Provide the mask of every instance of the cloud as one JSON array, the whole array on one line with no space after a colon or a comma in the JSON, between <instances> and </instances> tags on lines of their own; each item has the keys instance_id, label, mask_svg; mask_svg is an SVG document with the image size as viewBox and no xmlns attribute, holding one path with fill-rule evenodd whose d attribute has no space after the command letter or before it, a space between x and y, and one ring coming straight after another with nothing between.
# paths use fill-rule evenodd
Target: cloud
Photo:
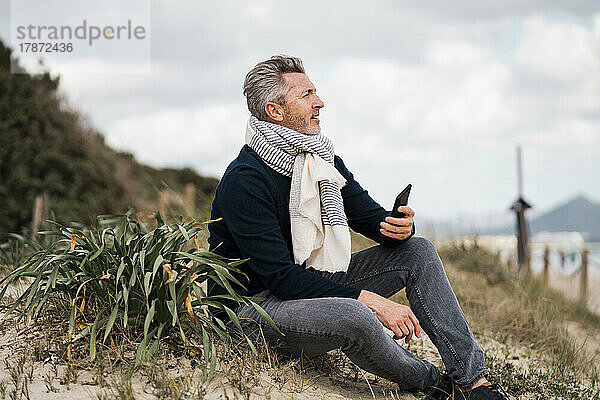
<instances>
[{"instance_id":1,"label":"cloud","mask_svg":"<svg viewBox=\"0 0 600 400\"><path fill-rule=\"evenodd\" d=\"M566 22L561 22L535 17L523 21L522 39L514 57L515 89L526 95L521 97L524 106L536 113L545 114L543 119L552 124L559 118L566 116L586 119L586 115L593 114L600 115L600 44L600 14L594 18L593 28L589 28Z\"/></svg>"},{"instance_id":2,"label":"cloud","mask_svg":"<svg viewBox=\"0 0 600 400\"><path fill-rule=\"evenodd\" d=\"M429 61L418 68L382 60L348 60L340 64L334 74L335 78L326 88L327 93L335 94L336 104L331 107L338 118L344 114L356 119L365 120L392 136L394 132L410 132L411 139L420 142L438 141L445 143L483 138L499 134L513 123L514 111L507 99L506 89L510 76L509 70L504 65L484 57L479 49L467 43L445 42L433 42L426 50ZM399 139L391 142L399 144Z\"/></svg>"},{"instance_id":3,"label":"cloud","mask_svg":"<svg viewBox=\"0 0 600 400\"><path fill-rule=\"evenodd\" d=\"M522 37L519 48L515 55L515 66L523 72L557 85L569 85L585 83L591 77L589 73L600 72L600 63L598 51L600 44L600 37L595 37L594 30L599 28L590 29L576 24L553 21L537 16L525 20L522 25ZM599 24L596 19L595 24Z\"/></svg>"},{"instance_id":4,"label":"cloud","mask_svg":"<svg viewBox=\"0 0 600 400\"><path fill-rule=\"evenodd\" d=\"M121 149L135 149L135 153L141 161L158 166L192 166L202 173L220 176L224 170L224 166L233 159L243 143L246 114L245 110L234 104L206 104L198 103L185 108L171 108L156 112L131 116L120 120L110 127L109 144Z\"/></svg>"},{"instance_id":5,"label":"cloud","mask_svg":"<svg viewBox=\"0 0 600 400\"><path fill-rule=\"evenodd\" d=\"M541 202L542 206L561 199L576 186L591 188L600 181L590 173L600 158L600 88L598 16L591 27L549 18L533 17L523 19L517 44L511 57L502 60L486 45L469 37L431 40L422 49L421 63L417 65L384 58L348 58L338 63L331 74L332 79L324 85L327 127L344 133L336 143L366 179L379 198L392 198L390 184L399 169L403 171L431 196L441 189L446 199L459 204L463 211L502 206L500 198L509 199L514 187L514 145L520 142L524 149L526 170L533 193L544 198ZM439 200L421 199L415 194L426 210L442 209ZM558 176L565 178L563 186L572 188L551 192ZM461 199L460 194L478 192L468 203Z\"/></svg>"},{"instance_id":6,"label":"cloud","mask_svg":"<svg viewBox=\"0 0 600 400\"><path fill-rule=\"evenodd\" d=\"M241 148L247 112L241 90L243 76L257 62L276 52L300 56L326 105L322 113L323 132L331 137L350 169L382 204L388 205L407 181L416 185L410 200L425 214L433 216L477 212L505 209L515 192L514 147L517 142L523 146L527 182L537 205L550 204L583 189L598 198L600 158L600 2L576 0L482 2L461 0L450 3L439 0L425 3L387 0L368 5L360 1L334 2L278 2L267 0L245 3L226 0L218 3L190 1L152 2L152 74L63 75L60 82L72 105L85 112L110 143L133 152L141 160L154 165L193 166L201 172L219 176ZM562 183L561 193L554 189L558 178Z\"/></svg>"},{"instance_id":7,"label":"cloud","mask_svg":"<svg viewBox=\"0 0 600 400\"><path fill-rule=\"evenodd\" d=\"M430 13L440 18L451 21L472 22L486 22L508 17L528 17L534 14L549 14L587 16L600 11L600 6L596 1L582 0L532 0L528 1L510 0L491 2L483 2L475 0L460 0L449 2L442 0L434 0L419 4L419 9ZM405 0L399 4L406 7L415 7L415 3Z\"/></svg>"}]
</instances>

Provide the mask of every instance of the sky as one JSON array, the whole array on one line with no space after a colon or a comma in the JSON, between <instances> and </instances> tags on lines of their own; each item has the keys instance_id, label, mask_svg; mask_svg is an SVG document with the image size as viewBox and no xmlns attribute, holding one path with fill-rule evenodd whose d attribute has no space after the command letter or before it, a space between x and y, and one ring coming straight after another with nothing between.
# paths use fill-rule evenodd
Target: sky
<instances>
[{"instance_id":1,"label":"sky","mask_svg":"<svg viewBox=\"0 0 600 400\"><path fill-rule=\"evenodd\" d=\"M172 0L150 2L150 70L125 73L74 73L64 64L47 59L46 66L54 74L61 74L61 90L71 106L84 114L89 124L103 134L110 146L133 153L139 161L158 167L191 167L202 174L220 177L242 147L248 112L241 88L245 74L258 62L278 53L300 57L325 106L320 116L322 132L332 138L337 152L364 188L383 206L390 209L395 197L408 183L414 184L409 203L420 219L460 223L504 218L517 193L515 145L523 147L524 196L539 212L553 208L578 194L600 203L600 2L571 0L482 2L473 0L416 2L406 1L229 1L209 2ZM10 39L10 1L0 0L0 38L14 46ZM54 14L76 19L94 9L49 8L37 17ZM119 60L99 56L84 61L110 72ZM104 12L123 19L128 12L109 0Z\"/></svg>"}]
</instances>

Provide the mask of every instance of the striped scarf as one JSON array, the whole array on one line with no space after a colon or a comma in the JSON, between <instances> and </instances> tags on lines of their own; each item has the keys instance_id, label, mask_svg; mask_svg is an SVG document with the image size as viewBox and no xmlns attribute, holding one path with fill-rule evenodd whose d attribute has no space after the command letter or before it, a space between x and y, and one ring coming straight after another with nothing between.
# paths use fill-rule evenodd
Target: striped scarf
<instances>
[{"instance_id":1,"label":"striped scarf","mask_svg":"<svg viewBox=\"0 0 600 400\"><path fill-rule=\"evenodd\" d=\"M334 151L333 144L329 138L321 134L311 135L303 134L283 126L259 120L251 115L246 128L246 143L264 160L266 164L277 172L291 178L290 201L289 205L293 250L296 263L301 264L306 260L306 266L325 271L347 271L350 259L350 235L340 188L347 182L334 166Z\"/></svg>"}]
</instances>

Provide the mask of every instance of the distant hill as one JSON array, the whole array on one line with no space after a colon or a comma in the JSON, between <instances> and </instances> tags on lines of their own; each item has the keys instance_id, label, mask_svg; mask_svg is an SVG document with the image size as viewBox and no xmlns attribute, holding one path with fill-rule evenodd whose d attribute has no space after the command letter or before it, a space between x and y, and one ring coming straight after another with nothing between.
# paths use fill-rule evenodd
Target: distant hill
<instances>
[{"instance_id":1,"label":"distant hill","mask_svg":"<svg viewBox=\"0 0 600 400\"><path fill-rule=\"evenodd\" d=\"M594 241L600 241L600 204L594 203L582 196L578 196L570 200L566 203L530 221L530 225L532 233L536 233L542 231L556 232L557 231L577 231L583 233L587 240Z\"/></svg>"},{"instance_id":2,"label":"distant hill","mask_svg":"<svg viewBox=\"0 0 600 400\"><path fill-rule=\"evenodd\" d=\"M553 232L574 231L581 232L588 241L600 241L600 204L592 202L583 196L577 196L552 210L529 220L531 234L535 234L543 231ZM488 231L487 234L507 234L514 233L514 226L507 226L503 228Z\"/></svg>"},{"instance_id":3,"label":"distant hill","mask_svg":"<svg viewBox=\"0 0 600 400\"><path fill-rule=\"evenodd\" d=\"M70 108L58 92L59 77L51 77L48 73L36 75L26 73L16 74L10 72L10 59L12 50L4 45L0 39L0 242L11 232L18 232L31 225L33 204L35 196L44 192L48 194L50 209L55 218L64 222L76 221L86 224L92 223L96 215L106 213L121 213L132 207L141 212L152 212L158 208L159 190L166 186L181 194L187 183L193 183L197 189L195 202L199 213L205 217L208 213L211 198L219 180L200 176L191 169L157 169L138 163L131 154L116 151L106 145L102 136L83 119L77 111Z\"/></svg>"}]
</instances>

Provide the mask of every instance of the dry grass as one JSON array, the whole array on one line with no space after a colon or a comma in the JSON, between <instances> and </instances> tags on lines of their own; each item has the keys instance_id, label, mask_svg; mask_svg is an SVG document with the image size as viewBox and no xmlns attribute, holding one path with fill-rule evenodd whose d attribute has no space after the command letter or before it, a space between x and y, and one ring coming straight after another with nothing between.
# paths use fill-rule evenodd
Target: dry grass
<instances>
[{"instance_id":1,"label":"dry grass","mask_svg":"<svg viewBox=\"0 0 600 400\"><path fill-rule=\"evenodd\" d=\"M439 250L445 263L450 280L461 305L474 331L482 336L489 335L504 343L521 346L545 355L544 365L530 373L545 390L555 389L549 392L554 396L565 395L554 386L562 381L565 387L570 386L589 387L589 392L583 398L598 398L600 394L598 369L600 348L580 335L589 335L589 339L600 336L600 317L590 312L584 305L567 299L560 293L543 285L537 277L522 274L501 263L497 256L477 246L469 248L450 246ZM513 381L507 381L507 385L515 395L529 389L516 376ZM498 360L490 360L493 371L500 375L508 373ZM523 355L507 354L506 357L518 357ZM569 327L581 327L577 332Z\"/></svg>"}]
</instances>

